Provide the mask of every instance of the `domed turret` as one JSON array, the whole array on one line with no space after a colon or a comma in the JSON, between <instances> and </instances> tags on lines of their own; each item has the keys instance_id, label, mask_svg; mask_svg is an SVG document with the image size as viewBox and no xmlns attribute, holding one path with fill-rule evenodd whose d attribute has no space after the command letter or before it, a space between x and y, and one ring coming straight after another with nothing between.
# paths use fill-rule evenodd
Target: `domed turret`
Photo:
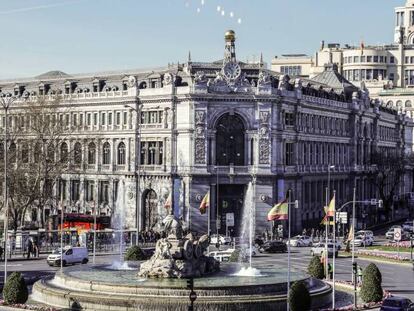
<instances>
[{"instance_id":1,"label":"domed turret","mask_svg":"<svg viewBox=\"0 0 414 311\"><path fill-rule=\"evenodd\" d=\"M225 41L228 42L235 42L236 38L235 33L233 30L228 30L225 34Z\"/></svg>"}]
</instances>

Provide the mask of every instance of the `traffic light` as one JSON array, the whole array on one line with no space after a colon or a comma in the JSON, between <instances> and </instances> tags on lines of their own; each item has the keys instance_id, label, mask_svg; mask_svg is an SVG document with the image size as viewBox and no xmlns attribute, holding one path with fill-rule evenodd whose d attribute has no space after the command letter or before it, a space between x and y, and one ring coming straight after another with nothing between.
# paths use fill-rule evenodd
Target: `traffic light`
<instances>
[{"instance_id":1,"label":"traffic light","mask_svg":"<svg viewBox=\"0 0 414 311\"><path fill-rule=\"evenodd\" d=\"M193 290L194 286L194 279L192 278L188 279L187 280L187 289L192 290Z\"/></svg>"}]
</instances>

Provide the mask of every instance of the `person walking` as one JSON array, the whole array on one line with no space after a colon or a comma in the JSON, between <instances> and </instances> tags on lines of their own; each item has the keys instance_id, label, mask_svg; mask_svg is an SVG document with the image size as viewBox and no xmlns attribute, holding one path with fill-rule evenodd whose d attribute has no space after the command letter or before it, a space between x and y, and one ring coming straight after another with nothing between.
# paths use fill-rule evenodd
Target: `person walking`
<instances>
[{"instance_id":1,"label":"person walking","mask_svg":"<svg viewBox=\"0 0 414 311\"><path fill-rule=\"evenodd\" d=\"M363 285L362 284L363 276L363 271L361 266L359 265L358 264L357 275L357 281L359 286Z\"/></svg>"},{"instance_id":2,"label":"person walking","mask_svg":"<svg viewBox=\"0 0 414 311\"><path fill-rule=\"evenodd\" d=\"M33 244L30 237L26 241L26 254L27 252L26 256L28 256L25 258L30 259L30 256L33 250Z\"/></svg>"}]
</instances>

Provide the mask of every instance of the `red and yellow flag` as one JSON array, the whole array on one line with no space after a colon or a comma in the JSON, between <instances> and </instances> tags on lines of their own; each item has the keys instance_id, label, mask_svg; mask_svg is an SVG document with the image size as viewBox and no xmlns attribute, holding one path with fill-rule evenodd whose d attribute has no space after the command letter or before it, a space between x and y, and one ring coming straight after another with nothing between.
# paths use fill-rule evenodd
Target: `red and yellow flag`
<instances>
[{"instance_id":1,"label":"red and yellow flag","mask_svg":"<svg viewBox=\"0 0 414 311\"><path fill-rule=\"evenodd\" d=\"M273 207L269 212L267 217L268 221L281 220L287 220L288 218L288 203L286 198L285 200L273 206Z\"/></svg>"},{"instance_id":2,"label":"red and yellow flag","mask_svg":"<svg viewBox=\"0 0 414 311\"><path fill-rule=\"evenodd\" d=\"M209 201L209 192L207 192L200 204L199 210L201 214L205 214L210 202Z\"/></svg>"},{"instance_id":3,"label":"red and yellow flag","mask_svg":"<svg viewBox=\"0 0 414 311\"><path fill-rule=\"evenodd\" d=\"M321 223L321 224L326 225L326 224L330 225L334 225L333 216L334 218L336 210L335 207L335 194L327 207L325 205L325 215Z\"/></svg>"},{"instance_id":4,"label":"red and yellow flag","mask_svg":"<svg viewBox=\"0 0 414 311\"><path fill-rule=\"evenodd\" d=\"M171 208L172 203L171 194L172 193L170 193L166 201L165 200L164 208L168 209Z\"/></svg>"}]
</instances>

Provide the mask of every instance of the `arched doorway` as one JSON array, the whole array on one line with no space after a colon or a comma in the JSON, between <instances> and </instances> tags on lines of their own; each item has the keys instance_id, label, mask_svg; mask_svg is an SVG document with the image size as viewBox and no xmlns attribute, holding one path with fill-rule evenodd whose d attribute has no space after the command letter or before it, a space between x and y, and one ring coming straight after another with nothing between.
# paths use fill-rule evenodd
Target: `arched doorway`
<instances>
[{"instance_id":1,"label":"arched doorway","mask_svg":"<svg viewBox=\"0 0 414 311\"><path fill-rule=\"evenodd\" d=\"M225 166L232 164L236 166L245 166L245 126L239 115L227 113L222 116L218 119L216 127L216 165Z\"/></svg>"},{"instance_id":2,"label":"arched doorway","mask_svg":"<svg viewBox=\"0 0 414 311\"><path fill-rule=\"evenodd\" d=\"M155 191L151 189L149 189L144 192L143 199L143 229L146 230L151 230L157 224L158 218L158 202L157 195Z\"/></svg>"}]
</instances>

